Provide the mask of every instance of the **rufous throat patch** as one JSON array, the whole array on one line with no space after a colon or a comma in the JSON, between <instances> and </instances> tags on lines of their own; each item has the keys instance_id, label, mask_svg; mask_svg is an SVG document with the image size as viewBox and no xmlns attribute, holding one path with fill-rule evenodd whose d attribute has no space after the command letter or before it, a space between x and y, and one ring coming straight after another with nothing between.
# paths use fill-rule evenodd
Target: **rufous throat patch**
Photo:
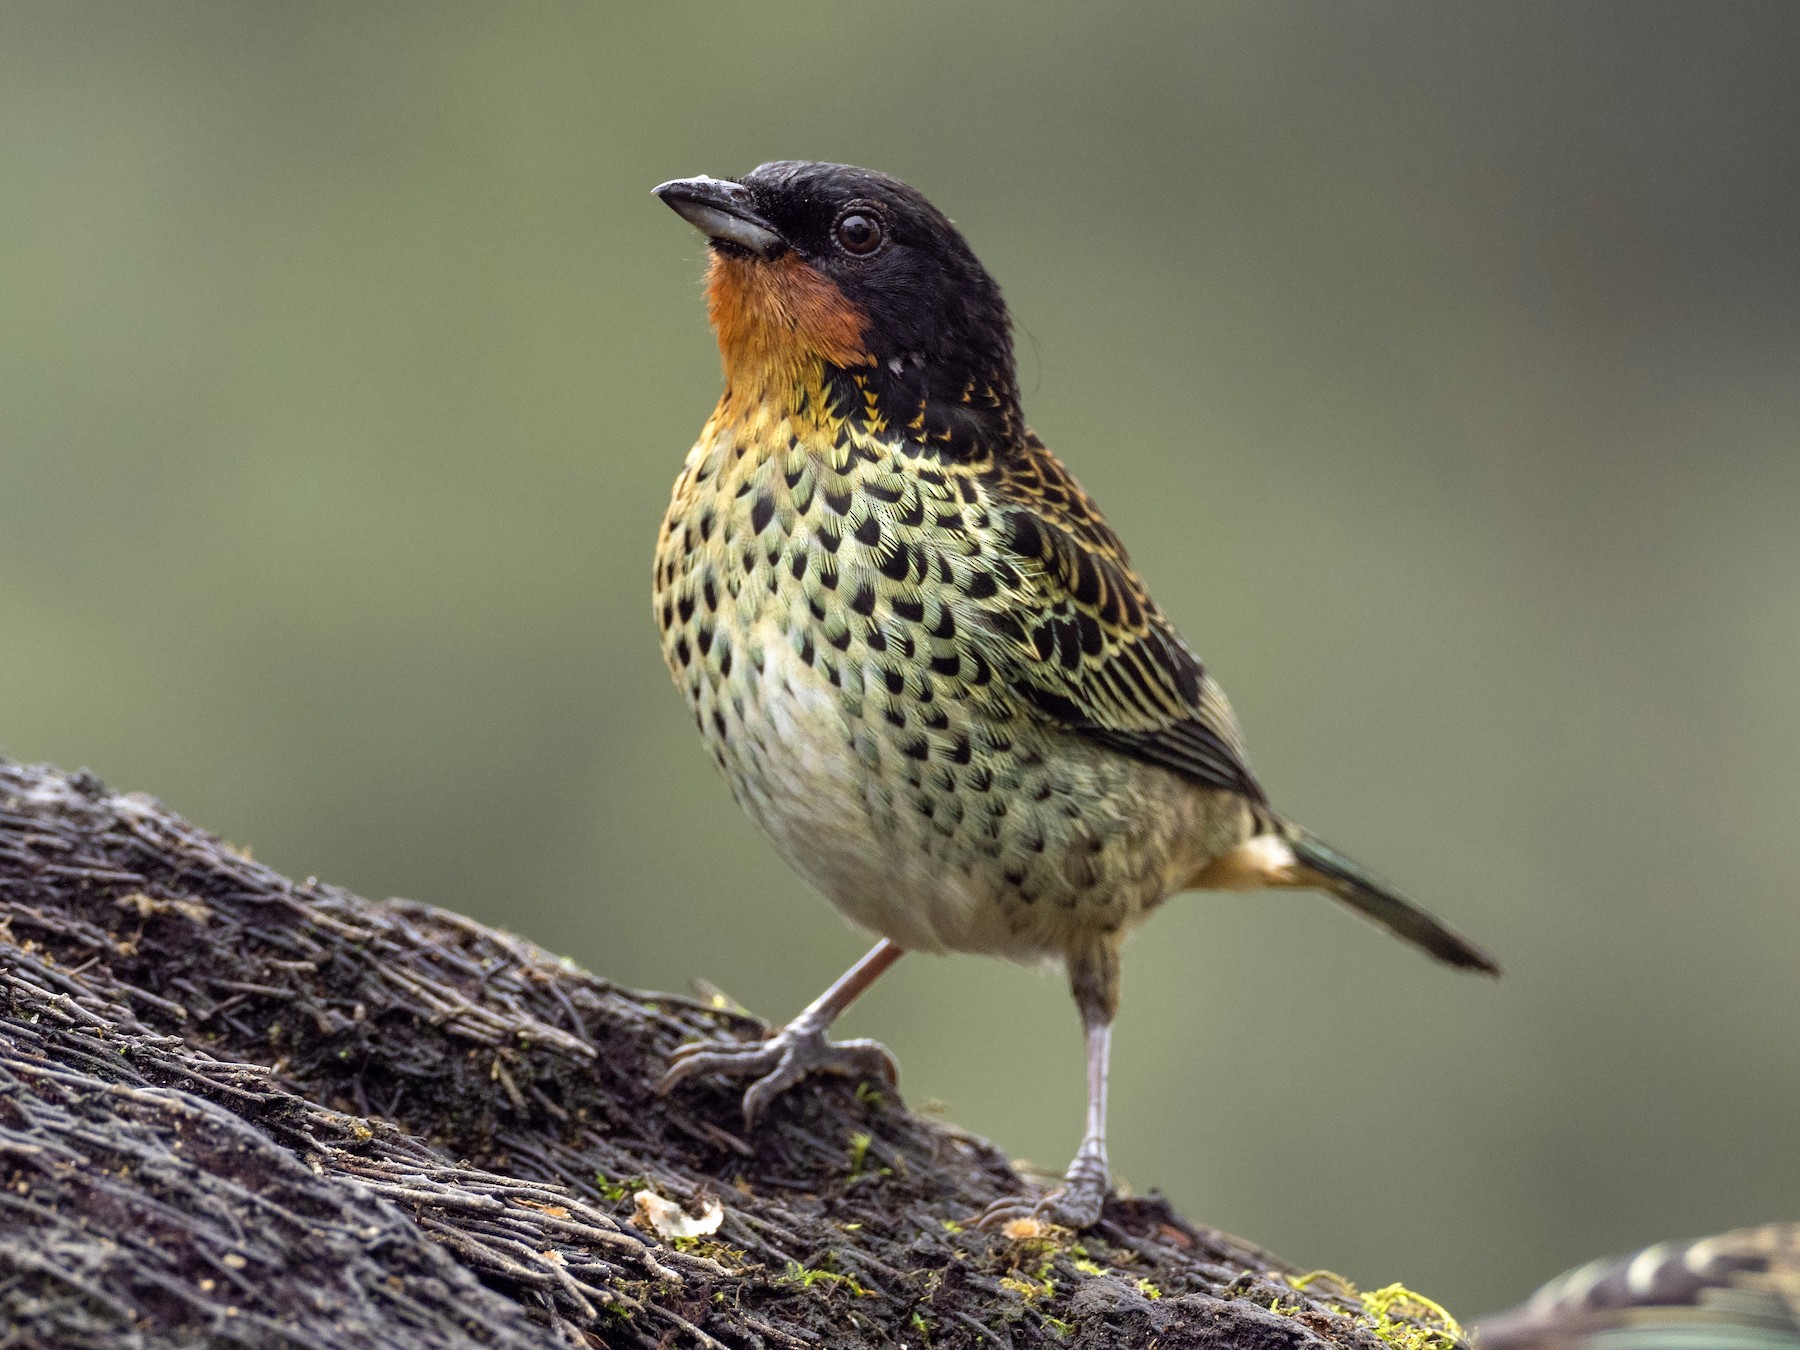
<instances>
[{"instance_id":1,"label":"rufous throat patch","mask_svg":"<svg viewBox=\"0 0 1800 1350\"><path fill-rule=\"evenodd\" d=\"M868 321L866 314L846 297L834 283L790 251L772 262L756 258L730 256L714 251L708 273L709 318L716 333L729 384L753 386L792 377L819 361L846 368L869 363L863 340Z\"/></svg>"}]
</instances>

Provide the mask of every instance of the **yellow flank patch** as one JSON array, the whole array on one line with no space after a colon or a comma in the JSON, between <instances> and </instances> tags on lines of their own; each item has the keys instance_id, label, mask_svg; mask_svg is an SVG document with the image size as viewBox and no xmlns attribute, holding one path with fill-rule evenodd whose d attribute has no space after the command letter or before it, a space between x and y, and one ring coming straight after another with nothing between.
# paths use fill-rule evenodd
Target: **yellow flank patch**
<instances>
[{"instance_id":1,"label":"yellow flank patch","mask_svg":"<svg viewBox=\"0 0 1800 1350\"><path fill-rule=\"evenodd\" d=\"M1208 862L1188 883L1190 889L1250 891L1296 884L1298 878L1294 853L1285 841L1274 835L1259 835Z\"/></svg>"}]
</instances>

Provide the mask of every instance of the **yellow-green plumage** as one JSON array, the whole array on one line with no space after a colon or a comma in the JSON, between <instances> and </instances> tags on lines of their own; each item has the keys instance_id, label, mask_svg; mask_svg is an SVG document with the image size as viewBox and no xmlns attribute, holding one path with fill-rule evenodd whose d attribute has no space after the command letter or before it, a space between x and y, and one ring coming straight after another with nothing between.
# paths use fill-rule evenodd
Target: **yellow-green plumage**
<instances>
[{"instance_id":1,"label":"yellow-green plumage","mask_svg":"<svg viewBox=\"0 0 1800 1350\"><path fill-rule=\"evenodd\" d=\"M1149 724L1155 712L1134 706L1142 680L1106 679L1106 664L1161 623L1082 491L1035 441L1037 499L989 462L949 463L922 447L835 416L824 387L800 385L790 399L811 415L763 400L739 411L727 395L688 458L658 540L655 599L666 659L734 793L792 865L854 920L910 949L984 952L1037 960L1119 934L1253 829L1251 805L1240 793L1202 787L1159 765L1125 755L1048 720L1021 689L1094 687L1094 698ZM1005 520L1023 508L1074 548L1107 547L1106 566L1131 599L1094 605L1118 617L1071 667L1031 639L1074 605L1055 563L1016 552ZM1228 706L1211 691L1214 714L1230 727Z\"/></svg>"},{"instance_id":2,"label":"yellow-green plumage","mask_svg":"<svg viewBox=\"0 0 1800 1350\"><path fill-rule=\"evenodd\" d=\"M1191 888L1320 887L1451 964L1497 970L1480 951L1356 864L1275 813L1251 770L1226 696L1156 607L1091 499L1025 425L1019 408L1008 318L997 288L951 223L904 183L850 166L777 162L736 183L702 178L665 183L658 194L710 237L709 304L728 386L678 479L657 546L654 601L666 660L734 794L800 874L884 943L764 1043L713 1042L678 1051L665 1083L708 1071L756 1079L744 1098L746 1118L812 1070L892 1076L892 1063L873 1042L828 1043L831 1020L907 948L1065 961L1088 1041L1089 1126L1063 1188L1037 1201L1002 1201L983 1221L1041 1213L1078 1228L1096 1221L1109 1182L1104 1143L1106 1065L1124 934L1172 894Z\"/></svg>"}]
</instances>

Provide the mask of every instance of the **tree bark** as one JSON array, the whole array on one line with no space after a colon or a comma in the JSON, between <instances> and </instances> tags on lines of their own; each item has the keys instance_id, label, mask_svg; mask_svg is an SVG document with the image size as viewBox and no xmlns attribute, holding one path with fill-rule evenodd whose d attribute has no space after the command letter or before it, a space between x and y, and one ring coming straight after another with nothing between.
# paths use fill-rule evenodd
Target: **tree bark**
<instances>
[{"instance_id":1,"label":"tree bark","mask_svg":"<svg viewBox=\"0 0 1800 1350\"><path fill-rule=\"evenodd\" d=\"M1181 1219L1159 1198L1114 1200L1092 1233L988 1234L969 1219L1019 1180L988 1143L843 1081L812 1081L781 1099L755 1133L744 1133L729 1089L703 1082L660 1097L653 1088L673 1047L702 1034L762 1035L762 1022L691 998L626 991L504 933L421 903L368 901L326 884L289 881L140 795L113 795L95 777L0 761L0 1346L611 1347L1312 1347L1454 1346L1456 1328L1425 1303L1361 1295L1329 1277L1295 1287L1291 1268L1251 1244ZM645 1212L644 1191L721 1220L708 1236L665 1238Z\"/></svg>"}]
</instances>

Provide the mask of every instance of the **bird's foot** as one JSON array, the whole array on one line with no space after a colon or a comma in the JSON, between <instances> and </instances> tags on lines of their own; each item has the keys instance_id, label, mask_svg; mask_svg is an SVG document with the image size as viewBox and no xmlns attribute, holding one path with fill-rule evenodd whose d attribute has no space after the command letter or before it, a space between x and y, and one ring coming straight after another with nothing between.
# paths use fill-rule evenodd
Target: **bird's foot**
<instances>
[{"instance_id":1,"label":"bird's foot","mask_svg":"<svg viewBox=\"0 0 1800 1350\"><path fill-rule=\"evenodd\" d=\"M827 1072L893 1086L897 1083L897 1067L890 1053L880 1043L865 1039L835 1042L826 1039L825 1026L799 1018L758 1043L716 1038L685 1044L675 1051L657 1090L666 1091L688 1078L711 1073L731 1079L754 1078L743 1096L742 1107L746 1127L752 1127L768 1104L812 1073Z\"/></svg>"},{"instance_id":2,"label":"bird's foot","mask_svg":"<svg viewBox=\"0 0 1800 1350\"><path fill-rule=\"evenodd\" d=\"M1000 1229L1017 1220L1030 1219L1079 1231L1094 1227L1100 1220L1105 1200L1110 1191L1110 1175L1104 1155L1083 1150L1071 1165L1062 1185L1038 1197L1006 1197L988 1206L977 1220L977 1226L984 1229Z\"/></svg>"}]
</instances>

